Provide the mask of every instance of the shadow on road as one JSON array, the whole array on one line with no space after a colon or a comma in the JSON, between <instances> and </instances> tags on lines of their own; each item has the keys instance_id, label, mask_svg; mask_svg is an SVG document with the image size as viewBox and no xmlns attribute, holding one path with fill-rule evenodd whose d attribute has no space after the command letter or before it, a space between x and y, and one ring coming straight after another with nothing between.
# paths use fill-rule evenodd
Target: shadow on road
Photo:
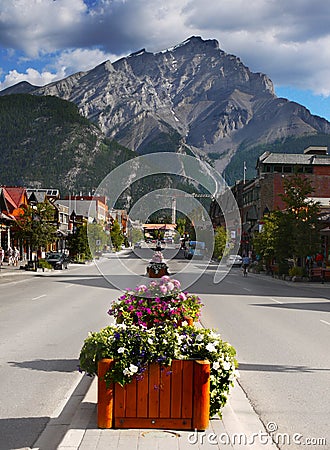
<instances>
[{"instance_id":1,"label":"shadow on road","mask_svg":"<svg viewBox=\"0 0 330 450\"><path fill-rule=\"evenodd\" d=\"M49 359L51 360L43 359L36 359L36 360L16 362L14 361L8 361L9 364L14 367L33 370L49 372L68 372L66 373L74 372L78 370L79 361L76 359Z\"/></svg>"},{"instance_id":2,"label":"shadow on road","mask_svg":"<svg viewBox=\"0 0 330 450\"><path fill-rule=\"evenodd\" d=\"M8 418L0 419L0 450L36 448L51 450L56 450L66 433L74 413L89 388L92 381L92 377L82 376L81 380L70 397L68 401L58 417L54 418L46 417L34 417Z\"/></svg>"},{"instance_id":3,"label":"shadow on road","mask_svg":"<svg viewBox=\"0 0 330 450\"><path fill-rule=\"evenodd\" d=\"M288 309L305 310L313 311L330 312L330 302L302 302L298 303L292 303L270 304L252 304L251 306L263 307L280 308Z\"/></svg>"},{"instance_id":4,"label":"shadow on road","mask_svg":"<svg viewBox=\"0 0 330 450\"><path fill-rule=\"evenodd\" d=\"M259 364L239 363L239 370L243 372L244 371L267 372L272 372L295 373L304 373L325 372L330 372L330 368L314 368L306 366L297 366L279 365L263 364Z\"/></svg>"}]
</instances>

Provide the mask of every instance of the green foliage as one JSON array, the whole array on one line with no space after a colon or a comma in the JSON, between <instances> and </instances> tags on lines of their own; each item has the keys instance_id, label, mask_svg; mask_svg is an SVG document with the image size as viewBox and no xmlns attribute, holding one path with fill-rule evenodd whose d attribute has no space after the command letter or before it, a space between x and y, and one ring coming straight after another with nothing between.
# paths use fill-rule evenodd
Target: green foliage
<instances>
[{"instance_id":1,"label":"green foliage","mask_svg":"<svg viewBox=\"0 0 330 450\"><path fill-rule=\"evenodd\" d=\"M117 220L115 220L113 224L110 233L111 241L113 248L114 246L115 251L119 251L121 248L122 244L123 244L125 239L120 228L120 226Z\"/></svg>"},{"instance_id":2,"label":"green foliage","mask_svg":"<svg viewBox=\"0 0 330 450\"><path fill-rule=\"evenodd\" d=\"M68 194L70 190L92 191L109 172L117 165L133 157L136 154L114 142L107 140L98 128L80 115L77 106L72 103L53 96L36 96L25 94L15 94L0 97L0 183L9 185L42 186L60 189L62 194Z\"/></svg>"},{"instance_id":3,"label":"green foliage","mask_svg":"<svg viewBox=\"0 0 330 450\"><path fill-rule=\"evenodd\" d=\"M289 275L292 277L302 277L306 274L304 268L302 267L293 267L289 269Z\"/></svg>"},{"instance_id":4,"label":"green foliage","mask_svg":"<svg viewBox=\"0 0 330 450\"><path fill-rule=\"evenodd\" d=\"M106 234L102 225L101 224L97 224L91 223L92 224L88 224L87 230L88 234L88 238L89 246L91 253L93 257L95 256L97 252L102 251L104 247L110 244L110 237Z\"/></svg>"},{"instance_id":5,"label":"green foliage","mask_svg":"<svg viewBox=\"0 0 330 450\"><path fill-rule=\"evenodd\" d=\"M70 255L72 257L76 260L80 261L84 261L86 259L91 259L92 257L89 245L87 234L87 224L79 224L76 228L75 232L70 235L67 240L67 245L69 249Z\"/></svg>"},{"instance_id":6,"label":"green foliage","mask_svg":"<svg viewBox=\"0 0 330 450\"><path fill-rule=\"evenodd\" d=\"M222 258L226 248L227 238L228 240L228 234L225 228L219 226L219 227L216 228L214 238L214 253L213 253L215 258L220 259Z\"/></svg>"},{"instance_id":7,"label":"green foliage","mask_svg":"<svg viewBox=\"0 0 330 450\"><path fill-rule=\"evenodd\" d=\"M293 259L294 266L297 266L299 258L304 262L307 255L315 254L319 250L320 242L320 238L318 220L320 209L318 203L307 199L313 191L310 181L306 178L296 175L285 179L284 184L285 194L281 196L286 205L286 210L273 212L269 215L263 218L264 223L262 231L255 235L253 243L256 252L264 257L265 261L270 261L275 258L279 265L279 269L280 273L288 273L289 268L287 263L287 259Z\"/></svg>"},{"instance_id":8,"label":"green foliage","mask_svg":"<svg viewBox=\"0 0 330 450\"><path fill-rule=\"evenodd\" d=\"M91 333L85 340L79 358L81 370L92 376L97 374L97 362L103 358L115 359L114 364L106 374L105 379L107 383L116 382L122 385L130 382L134 376L141 379L148 363L161 363L166 367L170 376L170 365L173 359L193 359L208 360L211 366L210 385L210 417L217 413L221 414L221 409L226 403L229 389L233 384L237 362L235 358L235 349L226 342L222 341L219 335L212 330L192 326L175 328L171 326L156 327L147 329L143 326L118 324L108 326L100 331Z\"/></svg>"},{"instance_id":9,"label":"green foliage","mask_svg":"<svg viewBox=\"0 0 330 450\"><path fill-rule=\"evenodd\" d=\"M48 202L39 202L35 207L29 206L25 207L17 220L17 229L15 232L17 237L22 241L26 242L30 247L32 251L36 251L41 248L46 248L48 244L55 242L57 238L56 233L57 228L54 223L55 217L55 208Z\"/></svg>"},{"instance_id":10,"label":"green foliage","mask_svg":"<svg viewBox=\"0 0 330 450\"><path fill-rule=\"evenodd\" d=\"M131 228L129 231L130 234L129 238L130 240L133 244L144 240L144 233L142 228Z\"/></svg>"},{"instance_id":11,"label":"green foliage","mask_svg":"<svg viewBox=\"0 0 330 450\"><path fill-rule=\"evenodd\" d=\"M52 265L44 259L40 258L38 261L38 267L44 269L52 269Z\"/></svg>"}]
</instances>

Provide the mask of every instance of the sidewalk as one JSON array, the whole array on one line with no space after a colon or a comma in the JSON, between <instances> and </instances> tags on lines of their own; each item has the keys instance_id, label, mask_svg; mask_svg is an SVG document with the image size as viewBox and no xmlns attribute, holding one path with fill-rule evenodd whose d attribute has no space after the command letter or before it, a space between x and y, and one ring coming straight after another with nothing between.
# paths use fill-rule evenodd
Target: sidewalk
<instances>
[{"instance_id":1,"label":"sidewalk","mask_svg":"<svg viewBox=\"0 0 330 450\"><path fill-rule=\"evenodd\" d=\"M238 382L232 390L229 400L223 411L223 419L215 418L211 420L208 429L204 432L148 429L149 430L133 429L98 429L96 421L97 407L97 378L91 379L85 376L83 377L64 408L58 417L51 419L44 431L35 444L32 450L151 450L188 450L233 449L276 450L277 448L272 442L269 434L253 409ZM260 434L264 437L259 439Z\"/></svg>"}]
</instances>

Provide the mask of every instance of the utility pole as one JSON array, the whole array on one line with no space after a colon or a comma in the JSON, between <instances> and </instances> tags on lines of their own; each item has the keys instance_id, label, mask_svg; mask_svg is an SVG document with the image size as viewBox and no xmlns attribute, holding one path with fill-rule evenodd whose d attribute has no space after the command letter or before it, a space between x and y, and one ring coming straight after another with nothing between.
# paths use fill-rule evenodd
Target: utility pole
<instances>
[{"instance_id":1,"label":"utility pole","mask_svg":"<svg viewBox=\"0 0 330 450\"><path fill-rule=\"evenodd\" d=\"M172 199L172 224L175 224L176 222L176 199L174 196Z\"/></svg>"}]
</instances>

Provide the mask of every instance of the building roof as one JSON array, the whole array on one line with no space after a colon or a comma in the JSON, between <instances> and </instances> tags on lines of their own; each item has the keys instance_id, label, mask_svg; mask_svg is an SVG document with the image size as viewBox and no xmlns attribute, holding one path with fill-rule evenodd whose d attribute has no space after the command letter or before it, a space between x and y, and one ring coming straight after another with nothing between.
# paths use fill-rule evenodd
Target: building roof
<instances>
[{"instance_id":1,"label":"building roof","mask_svg":"<svg viewBox=\"0 0 330 450\"><path fill-rule=\"evenodd\" d=\"M330 165L330 155L324 155L302 154L297 154L275 153L265 152L259 157L258 164L280 164L303 165Z\"/></svg>"},{"instance_id":2,"label":"building roof","mask_svg":"<svg viewBox=\"0 0 330 450\"><path fill-rule=\"evenodd\" d=\"M26 204L26 189L23 187L13 187L3 186L2 189L4 193L4 195L7 201L11 205L13 210L14 209L19 208L22 204Z\"/></svg>"},{"instance_id":3,"label":"building roof","mask_svg":"<svg viewBox=\"0 0 330 450\"><path fill-rule=\"evenodd\" d=\"M176 224L143 224L143 228L147 230L173 230L176 228Z\"/></svg>"}]
</instances>

